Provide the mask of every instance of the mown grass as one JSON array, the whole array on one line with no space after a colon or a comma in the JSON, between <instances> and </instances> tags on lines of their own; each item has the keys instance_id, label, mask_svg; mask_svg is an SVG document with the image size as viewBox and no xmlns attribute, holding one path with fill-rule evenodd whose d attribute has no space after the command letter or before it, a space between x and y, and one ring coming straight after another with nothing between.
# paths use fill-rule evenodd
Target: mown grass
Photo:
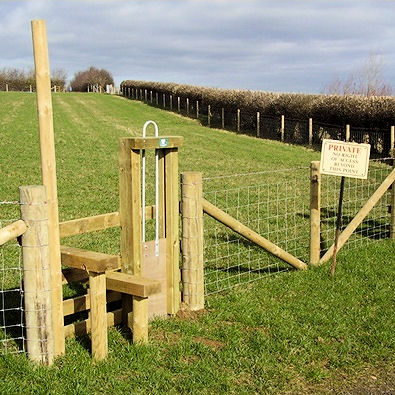
<instances>
[{"instance_id":1,"label":"mown grass","mask_svg":"<svg viewBox=\"0 0 395 395\"><path fill-rule=\"evenodd\" d=\"M150 329L151 342L146 346L133 346L120 330L112 328L109 334L110 355L106 362L96 363L90 359L88 338L68 340L66 356L58 359L52 368L36 367L22 355L0 357L1 393L150 393L256 393L303 392L323 382L334 380L341 375L346 380L362 370L380 364L394 367L394 336L392 331L394 312L393 280L395 248L393 242L387 240L341 254L335 279L329 279L327 267L301 272L284 273L207 298L207 311L200 314L185 314L175 319L154 321ZM195 121L120 98L91 94L58 94L53 96L55 125L60 214L62 220L118 210L118 168L117 153L119 136L140 136L143 123L148 119L157 120L161 135L183 135L186 143L180 151L180 170L200 170L207 176L308 166L311 160L318 160L319 154L302 147L296 147L202 127ZM1 172L0 201L18 200L18 186L40 183L37 120L34 95L17 93L0 93ZM66 244L107 252L118 252L118 230L110 230L61 241ZM1 208L1 220L17 216L15 209Z\"/></svg>"}]
</instances>

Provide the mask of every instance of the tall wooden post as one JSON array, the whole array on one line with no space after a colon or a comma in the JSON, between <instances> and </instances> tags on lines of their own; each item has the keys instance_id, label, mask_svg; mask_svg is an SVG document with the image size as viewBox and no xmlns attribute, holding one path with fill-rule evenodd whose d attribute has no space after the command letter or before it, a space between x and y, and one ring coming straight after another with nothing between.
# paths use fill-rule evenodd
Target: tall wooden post
<instances>
[{"instance_id":1,"label":"tall wooden post","mask_svg":"<svg viewBox=\"0 0 395 395\"><path fill-rule=\"evenodd\" d=\"M280 133L280 138L282 142L284 142L285 128L285 116L283 115L281 115Z\"/></svg>"},{"instance_id":2,"label":"tall wooden post","mask_svg":"<svg viewBox=\"0 0 395 395\"><path fill-rule=\"evenodd\" d=\"M163 108L167 107L166 106L166 97L164 93L163 95Z\"/></svg>"},{"instance_id":3,"label":"tall wooden post","mask_svg":"<svg viewBox=\"0 0 395 395\"><path fill-rule=\"evenodd\" d=\"M225 115L224 108L222 108L221 113L222 129L225 129Z\"/></svg>"},{"instance_id":4,"label":"tall wooden post","mask_svg":"<svg viewBox=\"0 0 395 395\"><path fill-rule=\"evenodd\" d=\"M189 116L189 98L186 98L186 108L187 116Z\"/></svg>"},{"instance_id":5,"label":"tall wooden post","mask_svg":"<svg viewBox=\"0 0 395 395\"><path fill-rule=\"evenodd\" d=\"M319 161L312 161L310 169L310 264L316 266L319 264L320 256L320 218L321 196L321 186L320 163Z\"/></svg>"},{"instance_id":6,"label":"tall wooden post","mask_svg":"<svg viewBox=\"0 0 395 395\"><path fill-rule=\"evenodd\" d=\"M237 109L237 132L240 132L240 109Z\"/></svg>"},{"instance_id":7,"label":"tall wooden post","mask_svg":"<svg viewBox=\"0 0 395 395\"><path fill-rule=\"evenodd\" d=\"M151 89L150 94L150 102L152 105L153 101L153 93Z\"/></svg>"},{"instance_id":8,"label":"tall wooden post","mask_svg":"<svg viewBox=\"0 0 395 395\"><path fill-rule=\"evenodd\" d=\"M187 304L191 310L199 310L204 308L204 288L203 233L203 218L202 195L202 173L198 172L186 172L181 174L182 232L182 266L183 302Z\"/></svg>"},{"instance_id":9,"label":"tall wooden post","mask_svg":"<svg viewBox=\"0 0 395 395\"><path fill-rule=\"evenodd\" d=\"M394 240L395 240L395 182L394 182L391 187L391 209L390 207L391 212L390 233L390 238ZM394 142L392 139L391 151L391 155L393 159L393 163L392 164L393 168L395 168L395 151Z\"/></svg>"},{"instance_id":10,"label":"tall wooden post","mask_svg":"<svg viewBox=\"0 0 395 395\"><path fill-rule=\"evenodd\" d=\"M178 191L179 187L178 162L178 148L165 149L165 218L166 240L166 257L167 279L167 306L168 314L174 315L179 311L181 298L180 285L180 272L178 264L179 260L179 220L178 216L179 212L179 202Z\"/></svg>"},{"instance_id":11,"label":"tall wooden post","mask_svg":"<svg viewBox=\"0 0 395 395\"><path fill-rule=\"evenodd\" d=\"M159 105L158 92L156 92L155 96L156 94L156 105L158 106Z\"/></svg>"},{"instance_id":12,"label":"tall wooden post","mask_svg":"<svg viewBox=\"0 0 395 395\"><path fill-rule=\"evenodd\" d=\"M395 148L395 126L391 126L390 133L390 157L391 155L394 159L394 151L393 151Z\"/></svg>"},{"instance_id":13,"label":"tall wooden post","mask_svg":"<svg viewBox=\"0 0 395 395\"><path fill-rule=\"evenodd\" d=\"M197 99L196 104L196 118L199 119L199 102Z\"/></svg>"},{"instance_id":14,"label":"tall wooden post","mask_svg":"<svg viewBox=\"0 0 395 395\"><path fill-rule=\"evenodd\" d=\"M170 109L172 112L173 108L173 95L170 95L169 102L170 100Z\"/></svg>"},{"instance_id":15,"label":"tall wooden post","mask_svg":"<svg viewBox=\"0 0 395 395\"><path fill-rule=\"evenodd\" d=\"M20 201L22 218L28 227L22 237L22 242L24 281L24 304L26 328L26 340L28 356L31 360L49 365L53 363L54 349L52 323L50 258L48 240L48 207L44 186L25 186L20 188Z\"/></svg>"},{"instance_id":16,"label":"tall wooden post","mask_svg":"<svg viewBox=\"0 0 395 395\"><path fill-rule=\"evenodd\" d=\"M312 147L313 135L313 122L312 118L309 118L309 147Z\"/></svg>"},{"instance_id":17,"label":"tall wooden post","mask_svg":"<svg viewBox=\"0 0 395 395\"><path fill-rule=\"evenodd\" d=\"M52 320L54 343L54 355L57 356L65 353L65 342L63 330L63 311L62 278L60 254L60 245L57 190L56 169L54 138L52 104L50 82L50 73L46 29L46 25L44 20L32 20L32 26L33 44L36 80L37 100L38 116L40 135L40 144L42 175L43 184L46 189L48 204L49 249L51 270L51 288Z\"/></svg>"},{"instance_id":18,"label":"tall wooden post","mask_svg":"<svg viewBox=\"0 0 395 395\"><path fill-rule=\"evenodd\" d=\"M259 139L260 135L260 112L257 112L256 122L257 124L256 133L256 135Z\"/></svg>"},{"instance_id":19,"label":"tall wooden post","mask_svg":"<svg viewBox=\"0 0 395 395\"><path fill-rule=\"evenodd\" d=\"M208 106L207 112L208 116L208 127L212 126L211 125L211 107L209 104Z\"/></svg>"},{"instance_id":20,"label":"tall wooden post","mask_svg":"<svg viewBox=\"0 0 395 395\"><path fill-rule=\"evenodd\" d=\"M148 94L147 89L145 89L144 94L144 101L147 102L148 100Z\"/></svg>"},{"instance_id":21,"label":"tall wooden post","mask_svg":"<svg viewBox=\"0 0 395 395\"><path fill-rule=\"evenodd\" d=\"M177 100L177 109L180 114L180 98L178 95Z\"/></svg>"},{"instance_id":22,"label":"tall wooden post","mask_svg":"<svg viewBox=\"0 0 395 395\"><path fill-rule=\"evenodd\" d=\"M8 92L8 82L7 84L6 82L5 87L6 92Z\"/></svg>"}]
</instances>

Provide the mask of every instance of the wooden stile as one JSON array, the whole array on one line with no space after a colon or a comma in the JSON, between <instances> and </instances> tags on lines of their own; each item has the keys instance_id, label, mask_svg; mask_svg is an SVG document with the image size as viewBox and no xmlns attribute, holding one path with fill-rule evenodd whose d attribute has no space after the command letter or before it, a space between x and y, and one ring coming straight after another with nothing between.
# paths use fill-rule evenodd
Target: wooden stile
<instances>
[{"instance_id":1,"label":"wooden stile","mask_svg":"<svg viewBox=\"0 0 395 395\"><path fill-rule=\"evenodd\" d=\"M50 79L50 74L46 27L45 20L32 20L32 30L36 83L38 115L40 135L40 144L42 175L43 185L45 185L48 202L49 249L51 270L52 326L53 324L54 348L54 355L57 356L65 353L65 345L63 329L62 278L61 270L58 207L55 150L54 141L53 118Z\"/></svg>"},{"instance_id":2,"label":"wooden stile","mask_svg":"<svg viewBox=\"0 0 395 395\"><path fill-rule=\"evenodd\" d=\"M48 206L44 186L29 186L20 188L21 215L27 226L26 230L22 237L23 269L24 277L24 305L26 332L26 342L29 359L38 362L49 365L53 363L54 351L52 320L50 259L48 242L49 238L48 231Z\"/></svg>"},{"instance_id":3,"label":"wooden stile","mask_svg":"<svg viewBox=\"0 0 395 395\"><path fill-rule=\"evenodd\" d=\"M312 161L310 169L310 264L314 266L319 265L320 255L320 222L321 200L321 186L320 163L319 161Z\"/></svg>"}]
</instances>

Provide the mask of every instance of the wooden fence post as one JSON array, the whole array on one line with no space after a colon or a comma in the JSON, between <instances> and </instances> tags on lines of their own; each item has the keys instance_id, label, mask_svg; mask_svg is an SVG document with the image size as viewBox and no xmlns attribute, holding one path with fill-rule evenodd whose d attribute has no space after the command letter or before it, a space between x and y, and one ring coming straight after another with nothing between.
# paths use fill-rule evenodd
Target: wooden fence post
<instances>
[{"instance_id":1,"label":"wooden fence post","mask_svg":"<svg viewBox=\"0 0 395 395\"><path fill-rule=\"evenodd\" d=\"M240 109L237 109L237 132L240 132Z\"/></svg>"},{"instance_id":2,"label":"wooden fence post","mask_svg":"<svg viewBox=\"0 0 395 395\"><path fill-rule=\"evenodd\" d=\"M285 116L283 115L281 115L281 119L280 130L281 141L284 142L285 128Z\"/></svg>"},{"instance_id":3,"label":"wooden fence post","mask_svg":"<svg viewBox=\"0 0 395 395\"><path fill-rule=\"evenodd\" d=\"M150 102L152 105L153 101L153 93L151 89L150 94Z\"/></svg>"},{"instance_id":4,"label":"wooden fence post","mask_svg":"<svg viewBox=\"0 0 395 395\"><path fill-rule=\"evenodd\" d=\"M5 84L6 92L8 92L8 83Z\"/></svg>"},{"instance_id":5,"label":"wooden fence post","mask_svg":"<svg viewBox=\"0 0 395 395\"><path fill-rule=\"evenodd\" d=\"M158 92L156 92L155 96L156 94L156 104L158 107L159 103L158 96Z\"/></svg>"},{"instance_id":6,"label":"wooden fence post","mask_svg":"<svg viewBox=\"0 0 395 395\"><path fill-rule=\"evenodd\" d=\"M30 93L32 93L32 85L30 85L29 90L30 88Z\"/></svg>"},{"instance_id":7,"label":"wooden fence post","mask_svg":"<svg viewBox=\"0 0 395 395\"><path fill-rule=\"evenodd\" d=\"M186 98L186 108L187 116L189 116L189 98Z\"/></svg>"},{"instance_id":8,"label":"wooden fence post","mask_svg":"<svg viewBox=\"0 0 395 395\"><path fill-rule=\"evenodd\" d=\"M312 147L313 137L313 122L312 118L309 118L309 147Z\"/></svg>"},{"instance_id":9,"label":"wooden fence post","mask_svg":"<svg viewBox=\"0 0 395 395\"><path fill-rule=\"evenodd\" d=\"M180 112L180 98L178 95L177 100L177 107L179 114Z\"/></svg>"},{"instance_id":10,"label":"wooden fence post","mask_svg":"<svg viewBox=\"0 0 395 395\"><path fill-rule=\"evenodd\" d=\"M225 129L225 115L224 108L222 108L221 113L222 129Z\"/></svg>"},{"instance_id":11,"label":"wooden fence post","mask_svg":"<svg viewBox=\"0 0 395 395\"><path fill-rule=\"evenodd\" d=\"M172 112L173 108L173 95L170 95L170 109Z\"/></svg>"},{"instance_id":12,"label":"wooden fence post","mask_svg":"<svg viewBox=\"0 0 395 395\"><path fill-rule=\"evenodd\" d=\"M257 123L256 135L259 139L260 135L260 113L258 110L257 115L256 121Z\"/></svg>"},{"instance_id":13,"label":"wooden fence post","mask_svg":"<svg viewBox=\"0 0 395 395\"><path fill-rule=\"evenodd\" d=\"M197 99L196 104L196 118L199 119L199 102Z\"/></svg>"},{"instance_id":14,"label":"wooden fence post","mask_svg":"<svg viewBox=\"0 0 395 395\"><path fill-rule=\"evenodd\" d=\"M395 183L393 183L391 187L391 208L390 206L391 214L390 235L391 239L395 240ZM391 155L393 159L392 167L395 168L395 149L393 135L394 128L392 125L392 129L391 150Z\"/></svg>"},{"instance_id":15,"label":"wooden fence post","mask_svg":"<svg viewBox=\"0 0 395 395\"><path fill-rule=\"evenodd\" d=\"M145 89L144 94L145 102L148 102L148 94L147 89Z\"/></svg>"},{"instance_id":16,"label":"wooden fence post","mask_svg":"<svg viewBox=\"0 0 395 395\"><path fill-rule=\"evenodd\" d=\"M24 302L26 333L26 342L28 355L31 360L49 365L52 364L54 353L51 306L51 286L50 259L48 241L48 206L44 186L22 186L20 190L21 215L27 226L26 230L22 237L22 244L24 280Z\"/></svg>"},{"instance_id":17,"label":"wooden fence post","mask_svg":"<svg viewBox=\"0 0 395 395\"><path fill-rule=\"evenodd\" d=\"M310 169L310 264L316 267L319 263L320 257L320 217L321 195L321 186L320 163L319 161L312 161Z\"/></svg>"},{"instance_id":18,"label":"wooden fence post","mask_svg":"<svg viewBox=\"0 0 395 395\"><path fill-rule=\"evenodd\" d=\"M45 187L48 201L49 252L50 256L51 274L51 288L52 320L54 343L54 355L57 356L65 353L65 348L63 307L62 278L60 252L60 245L57 188L53 120L52 103L50 85L50 74L46 27L44 20L32 20L32 26L33 44L36 80L37 102L40 137L40 143L42 179Z\"/></svg>"},{"instance_id":19,"label":"wooden fence post","mask_svg":"<svg viewBox=\"0 0 395 395\"><path fill-rule=\"evenodd\" d=\"M181 176L182 237L182 264L183 302L187 304L191 310L199 310L204 308L204 288L203 233L203 218L202 195L202 173L198 172L184 172Z\"/></svg>"},{"instance_id":20,"label":"wooden fence post","mask_svg":"<svg viewBox=\"0 0 395 395\"><path fill-rule=\"evenodd\" d=\"M208 116L208 127L212 126L211 125L211 107L209 104L208 106L207 112Z\"/></svg>"},{"instance_id":21,"label":"wooden fence post","mask_svg":"<svg viewBox=\"0 0 395 395\"><path fill-rule=\"evenodd\" d=\"M391 155L394 159L394 155L395 155L393 150L395 149L395 126L391 126L390 133L390 157Z\"/></svg>"},{"instance_id":22,"label":"wooden fence post","mask_svg":"<svg viewBox=\"0 0 395 395\"><path fill-rule=\"evenodd\" d=\"M349 142L350 140L350 125L348 124L346 125L345 136L346 140L344 141Z\"/></svg>"},{"instance_id":23,"label":"wooden fence post","mask_svg":"<svg viewBox=\"0 0 395 395\"><path fill-rule=\"evenodd\" d=\"M163 108L167 107L166 106L166 97L164 93L163 95Z\"/></svg>"}]
</instances>

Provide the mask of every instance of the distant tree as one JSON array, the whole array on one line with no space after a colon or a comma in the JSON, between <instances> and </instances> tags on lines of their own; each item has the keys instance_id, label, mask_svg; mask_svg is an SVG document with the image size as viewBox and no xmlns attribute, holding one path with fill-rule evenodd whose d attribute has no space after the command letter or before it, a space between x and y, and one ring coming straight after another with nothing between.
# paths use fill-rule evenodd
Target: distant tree
<instances>
[{"instance_id":1,"label":"distant tree","mask_svg":"<svg viewBox=\"0 0 395 395\"><path fill-rule=\"evenodd\" d=\"M324 93L342 95L360 95L369 97L372 96L390 96L392 93L392 89L391 85L386 83L383 81L382 70L383 63L382 58L372 53L361 67L353 72L344 80L338 77L329 82L324 89Z\"/></svg>"},{"instance_id":2,"label":"distant tree","mask_svg":"<svg viewBox=\"0 0 395 395\"><path fill-rule=\"evenodd\" d=\"M51 85L54 86L60 87L61 90L64 90L66 85L67 77L67 73L64 69L58 68L60 69L54 69L51 73Z\"/></svg>"},{"instance_id":3,"label":"distant tree","mask_svg":"<svg viewBox=\"0 0 395 395\"><path fill-rule=\"evenodd\" d=\"M80 71L75 74L73 79L70 83L71 88L75 91L87 92L88 86L93 87L102 87L104 90L107 84L114 84L113 78L110 72L104 69L98 69L92 66L88 70Z\"/></svg>"}]
</instances>

